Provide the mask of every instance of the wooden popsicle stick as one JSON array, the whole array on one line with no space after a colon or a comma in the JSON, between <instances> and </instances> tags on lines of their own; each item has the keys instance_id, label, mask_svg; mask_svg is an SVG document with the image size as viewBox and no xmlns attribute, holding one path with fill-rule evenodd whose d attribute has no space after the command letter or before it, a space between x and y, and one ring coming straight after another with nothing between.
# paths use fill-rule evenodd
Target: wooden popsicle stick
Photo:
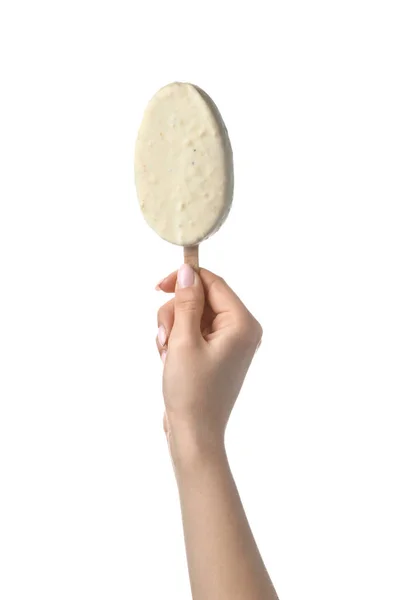
<instances>
[{"instance_id":1,"label":"wooden popsicle stick","mask_svg":"<svg viewBox=\"0 0 400 600\"><path fill-rule=\"evenodd\" d=\"M197 244L196 246L184 247L184 262L185 264L189 264L194 270L198 271L199 269L199 247Z\"/></svg>"}]
</instances>

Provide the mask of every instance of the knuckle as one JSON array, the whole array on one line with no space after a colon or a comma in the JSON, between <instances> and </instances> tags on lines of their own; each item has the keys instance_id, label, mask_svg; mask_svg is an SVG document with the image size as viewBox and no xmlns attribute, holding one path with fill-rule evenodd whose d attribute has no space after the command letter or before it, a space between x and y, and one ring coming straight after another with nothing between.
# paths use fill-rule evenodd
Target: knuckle
<instances>
[{"instance_id":1,"label":"knuckle","mask_svg":"<svg viewBox=\"0 0 400 600\"><path fill-rule=\"evenodd\" d=\"M218 276L216 276L211 282L208 292L209 294L217 290L225 285L226 285L225 281L222 277Z\"/></svg>"},{"instance_id":2,"label":"knuckle","mask_svg":"<svg viewBox=\"0 0 400 600\"><path fill-rule=\"evenodd\" d=\"M259 344L262 338L263 334L263 329L261 325L258 320L253 317L253 319L254 323L253 323L255 339L257 344Z\"/></svg>"},{"instance_id":3,"label":"knuckle","mask_svg":"<svg viewBox=\"0 0 400 600\"><path fill-rule=\"evenodd\" d=\"M262 338L263 330L261 324L249 313L242 316L238 322L237 332L239 337L243 344L247 346L256 348L259 344Z\"/></svg>"},{"instance_id":4,"label":"knuckle","mask_svg":"<svg viewBox=\"0 0 400 600\"><path fill-rule=\"evenodd\" d=\"M189 312L194 312L196 309L196 302L192 299L184 299L179 303L179 307L180 311Z\"/></svg>"},{"instance_id":5,"label":"knuckle","mask_svg":"<svg viewBox=\"0 0 400 600\"><path fill-rule=\"evenodd\" d=\"M173 301L170 300L159 308L157 314L157 320L159 324L165 324L169 323L171 319L171 315L173 314Z\"/></svg>"},{"instance_id":6,"label":"knuckle","mask_svg":"<svg viewBox=\"0 0 400 600\"><path fill-rule=\"evenodd\" d=\"M195 291L191 288L186 288L188 289L181 290L179 296L177 300L177 306L180 311L187 312L194 312L197 308L197 299Z\"/></svg>"},{"instance_id":7,"label":"knuckle","mask_svg":"<svg viewBox=\"0 0 400 600\"><path fill-rule=\"evenodd\" d=\"M157 316L159 322L162 321L162 317L165 315L166 311L166 305L164 304L158 309Z\"/></svg>"}]
</instances>

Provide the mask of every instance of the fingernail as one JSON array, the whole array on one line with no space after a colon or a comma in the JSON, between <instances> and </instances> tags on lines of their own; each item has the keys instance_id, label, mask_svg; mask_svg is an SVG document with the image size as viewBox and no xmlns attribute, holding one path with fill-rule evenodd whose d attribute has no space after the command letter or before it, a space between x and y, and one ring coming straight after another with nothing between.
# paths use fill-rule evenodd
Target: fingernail
<instances>
[{"instance_id":1,"label":"fingernail","mask_svg":"<svg viewBox=\"0 0 400 600\"><path fill-rule=\"evenodd\" d=\"M191 266L187 264L183 264L180 268L178 272L178 284L180 288L189 287L193 285L195 280L195 276L194 271Z\"/></svg>"},{"instance_id":2,"label":"fingernail","mask_svg":"<svg viewBox=\"0 0 400 600\"><path fill-rule=\"evenodd\" d=\"M165 327L162 325L161 325L158 330L158 334L157 335L160 346L164 346L166 342L166 336L167 338Z\"/></svg>"},{"instance_id":3,"label":"fingernail","mask_svg":"<svg viewBox=\"0 0 400 600\"><path fill-rule=\"evenodd\" d=\"M156 292L157 291L161 291L161 287L160 287L163 282L166 279L164 278L160 280L155 287Z\"/></svg>"},{"instance_id":4,"label":"fingernail","mask_svg":"<svg viewBox=\"0 0 400 600\"><path fill-rule=\"evenodd\" d=\"M163 363L165 363L166 358L167 354L167 351L163 351L161 354L161 358Z\"/></svg>"}]
</instances>

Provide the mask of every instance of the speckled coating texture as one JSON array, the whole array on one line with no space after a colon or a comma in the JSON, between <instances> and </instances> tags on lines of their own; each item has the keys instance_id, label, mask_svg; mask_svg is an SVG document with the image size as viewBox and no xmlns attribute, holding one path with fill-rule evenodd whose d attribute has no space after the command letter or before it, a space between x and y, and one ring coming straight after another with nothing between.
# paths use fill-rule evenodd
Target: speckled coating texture
<instances>
[{"instance_id":1,"label":"speckled coating texture","mask_svg":"<svg viewBox=\"0 0 400 600\"><path fill-rule=\"evenodd\" d=\"M204 91L188 83L172 83L159 90L148 104L139 130L135 152L135 180L140 206L147 223L164 239L172 243L184 246L195 245L217 231L228 215L233 198L233 160L231 147L227 131L217 107Z\"/></svg>"}]
</instances>

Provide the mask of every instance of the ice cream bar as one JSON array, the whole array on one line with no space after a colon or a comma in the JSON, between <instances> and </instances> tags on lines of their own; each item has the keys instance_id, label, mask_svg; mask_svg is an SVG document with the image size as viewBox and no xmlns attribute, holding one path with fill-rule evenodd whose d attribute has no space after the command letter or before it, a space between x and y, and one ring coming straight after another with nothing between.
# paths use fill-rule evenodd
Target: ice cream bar
<instances>
[{"instance_id":1,"label":"ice cream bar","mask_svg":"<svg viewBox=\"0 0 400 600\"><path fill-rule=\"evenodd\" d=\"M218 230L228 215L233 198L233 159L231 146L226 128L217 107L208 95L198 87L188 83L171 83L158 91L150 101L145 111L136 142L135 157L135 179L139 203L145 219L152 229L166 241L188 248L186 255L194 257L196 246Z\"/></svg>"}]
</instances>

